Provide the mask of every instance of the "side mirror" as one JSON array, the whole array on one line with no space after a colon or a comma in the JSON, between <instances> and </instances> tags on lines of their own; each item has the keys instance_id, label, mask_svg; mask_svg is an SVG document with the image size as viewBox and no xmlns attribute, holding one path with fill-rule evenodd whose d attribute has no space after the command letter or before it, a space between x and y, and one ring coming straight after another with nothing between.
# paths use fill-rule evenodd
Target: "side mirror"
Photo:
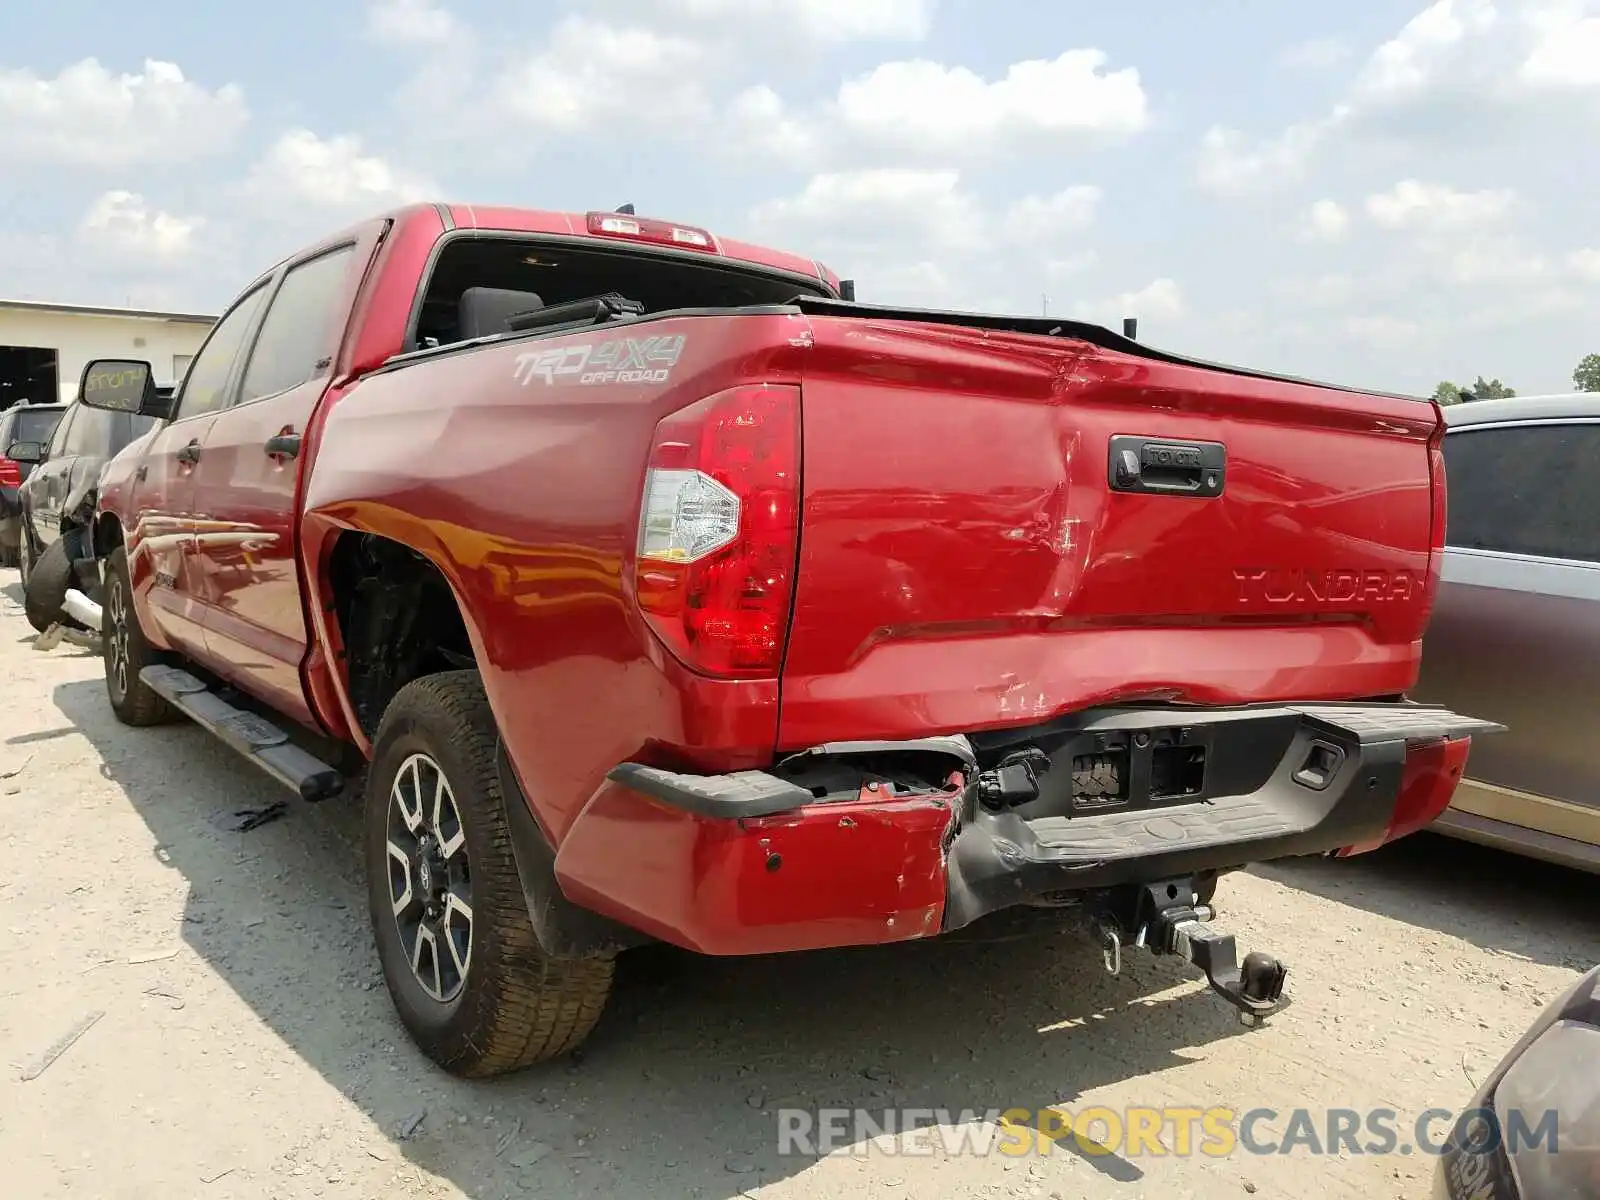
<instances>
[{"instance_id":1,"label":"side mirror","mask_svg":"<svg viewBox=\"0 0 1600 1200\"><path fill-rule=\"evenodd\" d=\"M88 407L110 411L153 416L161 403L155 388L151 363L134 360L93 360L86 365L80 380L78 399Z\"/></svg>"},{"instance_id":2,"label":"side mirror","mask_svg":"<svg viewBox=\"0 0 1600 1200\"><path fill-rule=\"evenodd\" d=\"M18 441L10 444L6 449L5 457L16 463L36 465L44 461L46 450L45 444L38 441Z\"/></svg>"}]
</instances>

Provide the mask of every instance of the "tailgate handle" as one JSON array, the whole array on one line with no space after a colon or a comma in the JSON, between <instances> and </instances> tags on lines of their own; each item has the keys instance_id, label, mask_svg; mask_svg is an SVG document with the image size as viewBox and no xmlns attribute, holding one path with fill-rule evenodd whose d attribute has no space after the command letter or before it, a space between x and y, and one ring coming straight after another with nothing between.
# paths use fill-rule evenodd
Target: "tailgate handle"
<instances>
[{"instance_id":1,"label":"tailgate handle","mask_svg":"<svg viewBox=\"0 0 1600 1200\"><path fill-rule=\"evenodd\" d=\"M1221 495L1224 488L1226 453L1223 443L1165 439L1131 435L1116 435L1110 441L1109 485L1113 491L1153 494L1213 497Z\"/></svg>"}]
</instances>

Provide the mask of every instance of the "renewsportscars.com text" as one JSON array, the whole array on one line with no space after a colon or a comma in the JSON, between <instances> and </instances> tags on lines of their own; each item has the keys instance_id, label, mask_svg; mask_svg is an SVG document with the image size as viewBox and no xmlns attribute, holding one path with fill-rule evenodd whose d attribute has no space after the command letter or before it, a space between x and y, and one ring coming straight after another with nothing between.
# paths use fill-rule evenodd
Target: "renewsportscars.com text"
<instances>
[{"instance_id":1,"label":"renewsportscars.com text","mask_svg":"<svg viewBox=\"0 0 1600 1200\"><path fill-rule=\"evenodd\" d=\"M1161 1106L1121 1108L1088 1106L1074 1112L1064 1108L961 1110L914 1108L875 1110L843 1108L777 1110L778 1154L812 1157L850 1151L860 1155L1024 1156L1060 1148L1090 1154L1135 1157L1262 1155L1440 1155L1455 1145L1480 1153L1503 1140L1508 1150L1541 1148L1554 1153L1559 1140L1555 1111L1527 1114L1513 1110L1503 1126L1493 1110L1428 1109L1408 1120L1392 1109L1288 1109Z\"/></svg>"}]
</instances>

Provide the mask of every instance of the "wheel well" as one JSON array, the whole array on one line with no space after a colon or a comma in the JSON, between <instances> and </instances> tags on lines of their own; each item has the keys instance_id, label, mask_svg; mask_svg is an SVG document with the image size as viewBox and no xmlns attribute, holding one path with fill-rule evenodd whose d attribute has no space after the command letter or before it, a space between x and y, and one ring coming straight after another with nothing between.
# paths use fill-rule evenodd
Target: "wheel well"
<instances>
[{"instance_id":1,"label":"wheel well","mask_svg":"<svg viewBox=\"0 0 1600 1200\"><path fill-rule=\"evenodd\" d=\"M123 534L118 517L105 512L95 519L92 528L92 548L96 558L105 558L123 542Z\"/></svg>"},{"instance_id":2,"label":"wheel well","mask_svg":"<svg viewBox=\"0 0 1600 1200\"><path fill-rule=\"evenodd\" d=\"M343 644L350 698L359 725L369 739L374 736L386 706L401 687L415 679L438 672L476 667L476 658L454 593L441 571L423 555L395 541L371 533L342 533L328 563L334 611Z\"/></svg>"}]
</instances>

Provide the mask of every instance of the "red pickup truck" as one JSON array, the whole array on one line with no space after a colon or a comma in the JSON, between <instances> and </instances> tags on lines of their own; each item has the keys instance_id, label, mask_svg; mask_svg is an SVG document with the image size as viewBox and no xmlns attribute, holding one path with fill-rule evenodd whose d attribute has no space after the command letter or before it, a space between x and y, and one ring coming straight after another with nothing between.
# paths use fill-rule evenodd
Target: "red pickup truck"
<instances>
[{"instance_id":1,"label":"red pickup truck","mask_svg":"<svg viewBox=\"0 0 1600 1200\"><path fill-rule=\"evenodd\" d=\"M458 1075L491 1075L574 1048L598 1020L619 953L653 939L721 956L883 943L1029 920L1085 923L1116 970L1124 946L1183 956L1252 1024L1284 1003L1282 963L1236 949L1210 922L1217 875L1282 855L1360 852L1424 826L1449 803L1474 733L1498 727L1407 701L1437 583L1446 500L1436 405L1187 360L1081 322L872 307L818 263L623 211L578 214L419 204L355 226L267 270L226 310L173 399L153 392L148 363L96 361L84 370L84 403L159 416L157 428L107 466L93 530L108 697L126 724L191 717L312 802L363 786L371 919L386 981L402 1021L428 1056Z\"/></svg>"}]
</instances>

